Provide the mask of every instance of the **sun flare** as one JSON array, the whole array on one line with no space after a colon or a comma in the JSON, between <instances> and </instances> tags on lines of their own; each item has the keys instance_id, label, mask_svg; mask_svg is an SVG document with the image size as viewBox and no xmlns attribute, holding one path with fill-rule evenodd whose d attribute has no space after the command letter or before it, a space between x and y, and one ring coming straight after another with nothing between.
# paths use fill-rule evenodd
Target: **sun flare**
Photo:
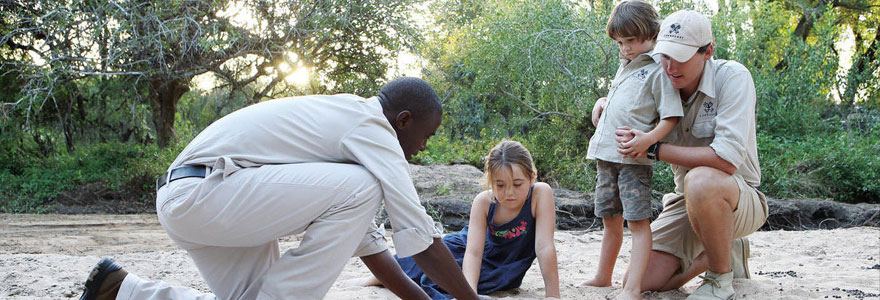
<instances>
[{"instance_id":1,"label":"sun flare","mask_svg":"<svg viewBox=\"0 0 880 300\"><path fill-rule=\"evenodd\" d=\"M299 67L296 71L285 77L285 81L292 84L299 86L304 86L308 84L310 80L310 71L305 67Z\"/></svg>"}]
</instances>

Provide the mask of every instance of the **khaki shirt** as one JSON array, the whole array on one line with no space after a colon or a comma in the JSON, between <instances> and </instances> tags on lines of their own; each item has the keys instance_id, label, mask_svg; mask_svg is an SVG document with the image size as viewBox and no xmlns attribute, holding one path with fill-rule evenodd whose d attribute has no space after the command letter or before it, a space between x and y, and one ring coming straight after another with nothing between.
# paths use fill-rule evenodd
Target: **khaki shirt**
<instances>
[{"instance_id":1,"label":"khaki shirt","mask_svg":"<svg viewBox=\"0 0 880 300\"><path fill-rule=\"evenodd\" d=\"M757 153L756 132L756 92L753 79L749 71L742 64L732 61L710 59L705 64L702 78L696 93L683 102L684 116L666 140L673 144L693 147L710 146L717 155L737 168L736 174L740 174L749 185L756 188L760 185L760 170ZM689 168L671 164L677 193L682 193L683 179Z\"/></svg>"},{"instance_id":2,"label":"khaki shirt","mask_svg":"<svg viewBox=\"0 0 880 300\"><path fill-rule=\"evenodd\" d=\"M598 159L610 162L629 164L651 165L652 161L646 158L636 160L625 158L617 152L617 143L615 139L615 131L617 127L626 126L646 132L654 128L659 120L674 117L679 117L683 116L680 96L677 90L673 87L660 66L647 54L642 54L632 61L623 59L613 80L607 98L607 104L601 115L596 130L589 143L587 158L592 159Z\"/></svg>"},{"instance_id":3,"label":"khaki shirt","mask_svg":"<svg viewBox=\"0 0 880 300\"><path fill-rule=\"evenodd\" d=\"M192 140L172 164L168 170L184 165L223 165L225 174L238 169L270 164L290 164L316 162L355 163L363 166L376 177L383 191L385 206L393 226L393 237L399 257L405 257L422 252L442 233L434 224L421 205L411 177L409 167L394 130L384 115L378 98L365 99L355 95L340 94L336 95L320 95L286 98L266 101L240 109L214 122ZM381 234L374 230L367 235Z\"/></svg>"}]
</instances>

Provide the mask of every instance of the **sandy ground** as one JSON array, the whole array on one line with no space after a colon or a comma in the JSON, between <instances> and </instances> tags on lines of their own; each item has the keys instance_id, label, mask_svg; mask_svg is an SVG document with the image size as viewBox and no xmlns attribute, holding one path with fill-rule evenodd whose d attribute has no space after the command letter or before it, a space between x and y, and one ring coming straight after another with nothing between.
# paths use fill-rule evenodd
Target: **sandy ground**
<instances>
[{"instance_id":1,"label":"sandy ground","mask_svg":"<svg viewBox=\"0 0 880 300\"><path fill-rule=\"evenodd\" d=\"M153 215L0 215L0 299L65 299L79 297L86 274L101 256L112 256L129 271L149 279L162 280L207 291L206 286L185 252L179 249L169 240ZM739 299L880 299L880 229L863 227L833 230L788 232L782 231L759 232L752 235L750 268L753 279L737 279L734 283ZM568 299L605 299L618 293L623 272L629 260L628 250L630 246L627 236L615 272L615 286L608 288L584 288L575 286L591 277L596 268L602 232L565 231L556 233L562 296ZM376 287L344 287L336 283L327 295L326 299L393 299L394 295L385 289ZM539 269L535 266L528 272L521 289L494 294L503 299L532 299L541 297L545 294ZM645 293L645 299L683 299L699 285L695 279L679 290L660 293ZM366 276L370 272L358 259L351 259L338 281ZM282 249L297 247L296 236L282 241Z\"/></svg>"}]
</instances>

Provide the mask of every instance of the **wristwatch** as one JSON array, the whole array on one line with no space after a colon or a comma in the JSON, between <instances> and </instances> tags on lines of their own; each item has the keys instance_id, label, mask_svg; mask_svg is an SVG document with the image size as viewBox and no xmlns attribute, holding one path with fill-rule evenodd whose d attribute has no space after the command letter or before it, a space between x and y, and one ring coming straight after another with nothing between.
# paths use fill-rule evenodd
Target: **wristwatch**
<instances>
[{"instance_id":1,"label":"wristwatch","mask_svg":"<svg viewBox=\"0 0 880 300\"><path fill-rule=\"evenodd\" d=\"M653 160L659 160L659 151L660 145L664 142L658 142L653 144L647 149L646 154L647 158Z\"/></svg>"}]
</instances>

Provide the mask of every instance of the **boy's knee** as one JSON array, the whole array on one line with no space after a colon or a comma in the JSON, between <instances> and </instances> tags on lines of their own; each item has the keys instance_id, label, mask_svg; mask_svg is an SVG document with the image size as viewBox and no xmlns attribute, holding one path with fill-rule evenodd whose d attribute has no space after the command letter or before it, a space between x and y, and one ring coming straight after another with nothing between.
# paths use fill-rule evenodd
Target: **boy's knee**
<instances>
[{"instance_id":1,"label":"boy's knee","mask_svg":"<svg viewBox=\"0 0 880 300\"><path fill-rule=\"evenodd\" d=\"M632 231L650 231L650 220L648 219L642 219L638 220L627 220L627 225L630 229Z\"/></svg>"}]
</instances>

